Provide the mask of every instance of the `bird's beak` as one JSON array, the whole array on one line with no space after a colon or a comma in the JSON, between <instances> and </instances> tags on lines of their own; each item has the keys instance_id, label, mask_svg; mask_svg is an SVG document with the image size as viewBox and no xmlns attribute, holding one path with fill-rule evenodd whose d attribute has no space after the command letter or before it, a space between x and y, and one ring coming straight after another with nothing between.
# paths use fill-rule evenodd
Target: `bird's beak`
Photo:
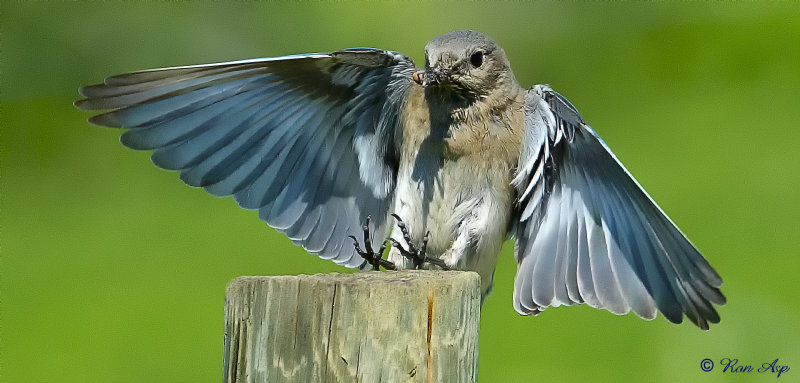
<instances>
[{"instance_id":1,"label":"bird's beak","mask_svg":"<svg viewBox=\"0 0 800 383\"><path fill-rule=\"evenodd\" d=\"M427 68L425 72L424 76L422 80L422 85L425 87L432 85L437 85L450 82L451 78L451 70L447 69L443 69L438 67L434 67L432 68Z\"/></svg>"}]
</instances>

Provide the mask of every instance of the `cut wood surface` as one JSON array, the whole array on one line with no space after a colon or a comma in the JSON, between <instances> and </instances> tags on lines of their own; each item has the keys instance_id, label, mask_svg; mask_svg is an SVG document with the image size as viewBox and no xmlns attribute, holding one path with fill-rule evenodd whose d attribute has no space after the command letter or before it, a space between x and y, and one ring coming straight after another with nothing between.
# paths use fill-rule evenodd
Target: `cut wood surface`
<instances>
[{"instance_id":1,"label":"cut wood surface","mask_svg":"<svg viewBox=\"0 0 800 383\"><path fill-rule=\"evenodd\" d=\"M439 271L400 271L396 272L361 272L353 274L321 274L315 275L239 277L228 285L225 304L224 382L475 382L477 377L479 320L480 312L480 277L473 272Z\"/></svg>"}]
</instances>

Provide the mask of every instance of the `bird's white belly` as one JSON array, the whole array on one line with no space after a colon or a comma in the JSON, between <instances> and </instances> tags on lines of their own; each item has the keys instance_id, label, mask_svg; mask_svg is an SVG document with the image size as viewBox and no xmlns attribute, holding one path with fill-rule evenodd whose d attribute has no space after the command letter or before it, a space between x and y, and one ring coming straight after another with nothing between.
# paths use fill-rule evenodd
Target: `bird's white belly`
<instances>
[{"instance_id":1,"label":"bird's white belly","mask_svg":"<svg viewBox=\"0 0 800 383\"><path fill-rule=\"evenodd\" d=\"M481 275L484 294L489 289L498 254L505 238L510 212L511 195L507 167L482 160L479 165L477 158L464 157L450 161L427 158L425 153L419 153L413 162L402 162L399 171L393 212L406 223L416 248L420 248L424 235L429 232L427 255L439 258L455 269L476 271ZM412 263L403 257L398 250L393 248L389 255L389 260L405 268L411 267ZM407 246L396 223L392 229L392 237Z\"/></svg>"}]
</instances>

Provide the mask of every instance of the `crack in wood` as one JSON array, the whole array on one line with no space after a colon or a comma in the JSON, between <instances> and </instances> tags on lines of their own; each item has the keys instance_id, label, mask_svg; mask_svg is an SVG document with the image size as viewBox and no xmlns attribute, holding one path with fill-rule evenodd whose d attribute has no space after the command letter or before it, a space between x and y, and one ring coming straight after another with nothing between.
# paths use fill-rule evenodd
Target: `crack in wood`
<instances>
[{"instance_id":1,"label":"crack in wood","mask_svg":"<svg viewBox=\"0 0 800 383\"><path fill-rule=\"evenodd\" d=\"M427 338L426 342L427 350L427 382L432 382L432 359L431 340L433 325L433 309L434 299L433 292L431 289L428 294L427 301Z\"/></svg>"}]
</instances>

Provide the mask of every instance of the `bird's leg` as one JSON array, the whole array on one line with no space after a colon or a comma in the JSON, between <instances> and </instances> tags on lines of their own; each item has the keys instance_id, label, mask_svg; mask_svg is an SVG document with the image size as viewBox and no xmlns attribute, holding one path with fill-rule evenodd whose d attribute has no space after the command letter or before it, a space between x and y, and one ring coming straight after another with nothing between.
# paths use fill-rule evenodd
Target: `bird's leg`
<instances>
[{"instance_id":1,"label":"bird's leg","mask_svg":"<svg viewBox=\"0 0 800 383\"><path fill-rule=\"evenodd\" d=\"M365 223L362 228L364 237L363 239L364 243L364 249L361 248L355 236L350 235L349 237L353 240L356 252L369 263L374 271L379 271L381 266L388 270L394 270L396 269L395 265L391 262L382 258L386 246L386 242L383 243L377 253L373 251L369 226L371 218L372 217L368 216Z\"/></svg>"},{"instance_id":2,"label":"bird's leg","mask_svg":"<svg viewBox=\"0 0 800 383\"><path fill-rule=\"evenodd\" d=\"M401 255L409 259L413 262L415 269L421 269L424 264L427 263L434 264L444 270L451 270L442 259L426 256L427 247L430 233L429 230L423 238L421 248L418 250L413 243L406 224L396 213L391 215L396 219L398 227L399 228L408 247L408 249L403 248L402 244L393 238L387 238L392 244L396 248L400 251Z\"/></svg>"}]
</instances>

